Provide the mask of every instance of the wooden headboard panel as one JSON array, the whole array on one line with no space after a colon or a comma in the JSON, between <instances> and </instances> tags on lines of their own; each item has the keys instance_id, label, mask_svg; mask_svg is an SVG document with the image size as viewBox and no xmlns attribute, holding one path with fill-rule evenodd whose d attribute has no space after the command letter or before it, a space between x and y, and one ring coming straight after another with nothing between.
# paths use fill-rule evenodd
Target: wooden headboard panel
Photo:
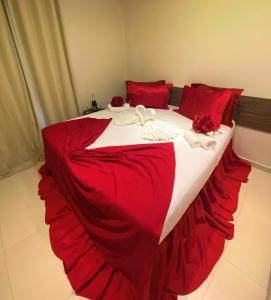
<instances>
[{"instance_id":1,"label":"wooden headboard panel","mask_svg":"<svg viewBox=\"0 0 271 300\"><path fill-rule=\"evenodd\" d=\"M271 99L269 99L247 96L241 96L237 106L235 110L234 117L235 122L239 125L242 126L262 131L271 133ZM169 104L179 106L183 88L177 87L173 87L171 91L171 95L170 97Z\"/></svg>"}]
</instances>

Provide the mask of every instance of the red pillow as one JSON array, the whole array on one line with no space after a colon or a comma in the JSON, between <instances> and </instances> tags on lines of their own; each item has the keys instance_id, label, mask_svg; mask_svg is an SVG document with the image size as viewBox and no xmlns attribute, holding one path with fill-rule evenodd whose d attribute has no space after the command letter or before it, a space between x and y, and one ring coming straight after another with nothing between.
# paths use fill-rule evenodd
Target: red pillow
<instances>
[{"instance_id":1,"label":"red pillow","mask_svg":"<svg viewBox=\"0 0 271 300\"><path fill-rule=\"evenodd\" d=\"M194 83L190 85L193 87L196 87L204 89L209 89L215 91L230 91L233 93L232 94L223 114L222 121L221 123L231 127L233 126L232 120L233 118L233 114L239 99L244 89L230 88L224 88L209 86L205 84L198 83Z\"/></svg>"},{"instance_id":2,"label":"red pillow","mask_svg":"<svg viewBox=\"0 0 271 300\"><path fill-rule=\"evenodd\" d=\"M126 86L127 98L127 102L129 102L130 98L131 92L133 92L133 87L131 87L131 83L134 87L134 85L142 86L142 85L146 86L161 85L165 84L165 80L161 80L152 82L139 82L127 80L126 82L125 80Z\"/></svg>"},{"instance_id":3,"label":"red pillow","mask_svg":"<svg viewBox=\"0 0 271 300\"><path fill-rule=\"evenodd\" d=\"M168 109L168 102L170 95L170 91L173 85L168 83L168 84L145 85L141 85L130 83L127 85L129 92L130 97L129 102L130 106L136 106L141 104L147 107L166 109Z\"/></svg>"},{"instance_id":4,"label":"red pillow","mask_svg":"<svg viewBox=\"0 0 271 300\"><path fill-rule=\"evenodd\" d=\"M223 113L228 102L229 102L232 92L227 90L225 91L215 91L208 89L201 89L194 87L184 86L183 92L181 100L179 109L179 113L193 120L195 115L206 114L210 115L216 127L220 128L219 127L221 123Z\"/></svg>"}]
</instances>

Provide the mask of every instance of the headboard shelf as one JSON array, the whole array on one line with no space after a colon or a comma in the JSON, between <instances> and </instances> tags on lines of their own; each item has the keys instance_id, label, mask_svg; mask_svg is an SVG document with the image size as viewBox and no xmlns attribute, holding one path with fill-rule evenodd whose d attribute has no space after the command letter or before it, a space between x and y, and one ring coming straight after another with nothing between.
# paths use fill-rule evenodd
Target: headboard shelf
<instances>
[{"instance_id":1,"label":"headboard shelf","mask_svg":"<svg viewBox=\"0 0 271 300\"><path fill-rule=\"evenodd\" d=\"M271 133L271 99L269 99L247 96L241 96L235 111L234 115L234 119L237 124L238 125L258 130L266 132ZM173 87L171 91L171 95L170 97L169 104L179 106L183 88L179 87Z\"/></svg>"}]
</instances>

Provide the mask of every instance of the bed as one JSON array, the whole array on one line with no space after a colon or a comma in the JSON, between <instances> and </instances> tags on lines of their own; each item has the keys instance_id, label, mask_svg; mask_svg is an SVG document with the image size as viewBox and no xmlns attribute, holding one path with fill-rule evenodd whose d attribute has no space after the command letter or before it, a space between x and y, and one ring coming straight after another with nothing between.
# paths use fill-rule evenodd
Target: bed
<instances>
[{"instance_id":1,"label":"bed","mask_svg":"<svg viewBox=\"0 0 271 300\"><path fill-rule=\"evenodd\" d=\"M173 187L162 226L159 230L159 239L154 241L151 247L144 249L151 252L145 256L152 257L151 266L144 271L143 282L137 282L133 277L122 265L118 268L118 262L114 261L114 255L105 251L103 247L99 247L99 237L94 236L92 229L82 220L85 216L78 208L75 200L71 205L62 189L66 188L60 184L66 175L65 171L58 176L53 173L62 168L66 163L60 153L62 149L55 147L48 137L45 138L45 151L50 152L50 158L47 153L46 164L41 169L42 179L39 186L39 192L46 205L46 223L50 225L50 235L52 247L56 255L63 260L66 273L76 293L89 299L150 300L177 299L177 294L188 294L197 288L205 280L222 253L225 239L231 239L233 235L233 214L237 207L238 194L241 183L246 181L250 170L250 166L238 158L232 151L231 144L234 129L222 124L219 130L223 133L216 137L217 145L215 150L192 149L183 137L183 131L191 127L191 120L173 111L173 106L168 110L156 109L157 119L170 123L180 131L180 136L174 140L175 165ZM161 143L147 141L142 139L142 127L137 125L121 126L116 125L110 118L114 119L117 114L104 110L84 117L110 121L95 137L90 144L84 144L84 148L92 151L130 145L152 145ZM137 262L128 260L124 263L136 266ZM124 244L118 249L126 248ZM115 239L114 234L109 237ZM136 275L141 274L139 269ZM140 259L144 254L140 253Z\"/></svg>"},{"instance_id":2,"label":"bed","mask_svg":"<svg viewBox=\"0 0 271 300\"><path fill-rule=\"evenodd\" d=\"M221 124L220 130L223 134L216 136L217 146L215 150L211 151L205 151L200 148L192 149L183 137L184 130L191 128L191 120L174 112L175 106L170 106L170 110L156 109L157 119L167 122L179 129L180 133L179 137L173 140L175 151L176 164L174 188L172 197L160 239L160 243L175 226L179 220L205 183L207 178L209 177L220 160L233 135L234 129ZM86 149L92 149L101 147L150 143L150 142L141 138L143 134L143 128L140 126L119 126L111 122L105 132L91 145ZM91 115L91 117L100 118L113 118L119 114L105 110ZM130 110L135 110L131 106Z\"/></svg>"}]
</instances>

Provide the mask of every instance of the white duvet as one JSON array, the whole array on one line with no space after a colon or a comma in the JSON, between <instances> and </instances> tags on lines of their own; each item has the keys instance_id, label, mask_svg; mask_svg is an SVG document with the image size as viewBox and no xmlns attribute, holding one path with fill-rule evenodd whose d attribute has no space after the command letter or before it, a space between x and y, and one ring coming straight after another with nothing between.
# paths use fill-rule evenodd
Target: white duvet
<instances>
[{"instance_id":1,"label":"white duvet","mask_svg":"<svg viewBox=\"0 0 271 300\"><path fill-rule=\"evenodd\" d=\"M191 148L183 136L183 132L192 127L192 121L185 117L170 110L166 110L156 109L156 119L166 122L180 131L180 135L172 141L174 144L176 164L175 179L173 192L171 201L161 235L160 242L166 237L175 226L201 189L218 163L223 153L231 139L233 134L233 129L222 124L219 130L224 134L216 135L217 144L215 150L205 150L202 148ZM142 139L144 128L135 124L124 126L118 126L112 121L105 131L94 143L87 147L89 149L108 146L129 145L133 144L154 143L154 142ZM118 113L114 112L110 112L106 109L83 117L106 118L114 118Z\"/></svg>"}]
</instances>

